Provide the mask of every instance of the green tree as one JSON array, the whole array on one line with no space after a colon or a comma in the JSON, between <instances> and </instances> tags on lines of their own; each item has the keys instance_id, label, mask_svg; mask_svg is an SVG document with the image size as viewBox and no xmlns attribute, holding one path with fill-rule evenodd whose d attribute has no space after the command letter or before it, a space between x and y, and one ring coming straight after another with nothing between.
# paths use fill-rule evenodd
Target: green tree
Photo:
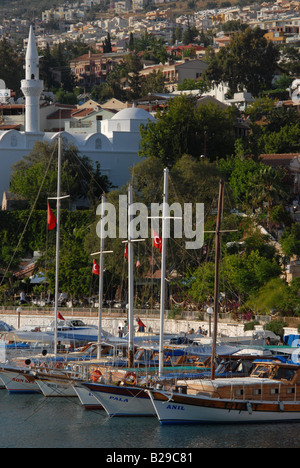
<instances>
[{"instance_id":1,"label":"green tree","mask_svg":"<svg viewBox=\"0 0 300 468\"><path fill-rule=\"evenodd\" d=\"M230 43L219 51L211 61L208 68L205 72L209 79L218 83L227 82L232 93L246 90L256 97L263 90L271 88L274 73L279 57L279 51L275 46L264 38L264 32L259 27L252 29L250 27L243 31L238 31L232 35Z\"/></svg>"},{"instance_id":2,"label":"green tree","mask_svg":"<svg viewBox=\"0 0 300 468\"><path fill-rule=\"evenodd\" d=\"M38 142L31 153L13 166L13 170L10 184L11 190L15 193L24 197L32 205L39 194L36 207L45 208L48 197L55 195L57 188L57 143L50 144L50 145ZM62 192L70 195L71 199L89 198L92 203L95 199L99 199L102 193L109 191L111 184L106 176L102 176L100 173L99 163L95 167L87 157L78 155L78 150L74 147L70 146L64 148L62 159ZM94 182L93 194L90 189L91 180Z\"/></svg>"},{"instance_id":3,"label":"green tree","mask_svg":"<svg viewBox=\"0 0 300 468\"><path fill-rule=\"evenodd\" d=\"M299 53L298 47L296 45L292 44L284 44L280 46L281 57L280 55L280 67L281 67L285 70L287 74L289 74L293 76L297 76L300 72Z\"/></svg>"},{"instance_id":4,"label":"green tree","mask_svg":"<svg viewBox=\"0 0 300 468\"><path fill-rule=\"evenodd\" d=\"M105 39L103 43L103 53L111 53L112 51L112 47L111 42L110 33L108 33L106 38Z\"/></svg>"},{"instance_id":5,"label":"green tree","mask_svg":"<svg viewBox=\"0 0 300 468\"><path fill-rule=\"evenodd\" d=\"M134 37L132 32L130 32L128 47L129 50L132 51L134 50Z\"/></svg>"},{"instance_id":6,"label":"green tree","mask_svg":"<svg viewBox=\"0 0 300 468\"><path fill-rule=\"evenodd\" d=\"M184 32L182 37L182 41L184 45L188 45L193 43L195 38L196 37L198 36L198 32L196 28L195 27L191 27L189 21L187 27L187 28Z\"/></svg>"},{"instance_id":7,"label":"green tree","mask_svg":"<svg viewBox=\"0 0 300 468\"><path fill-rule=\"evenodd\" d=\"M299 113L294 109L290 109L285 106L278 106L273 98L268 97L264 98L255 99L254 103L247 108L247 113L251 120L251 130L248 145L248 152L258 157L260 154L271 153L277 153L296 152L299 148L299 136L300 120Z\"/></svg>"},{"instance_id":8,"label":"green tree","mask_svg":"<svg viewBox=\"0 0 300 468\"><path fill-rule=\"evenodd\" d=\"M300 127L298 123L294 125L287 125L283 127L277 132L264 133L260 141L260 147L263 153L267 154L294 153L300 151Z\"/></svg>"},{"instance_id":9,"label":"green tree","mask_svg":"<svg viewBox=\"0 0 300 468\"><path fill-rule=\"evenodd\" d=\"M140 155L148 157L151 156L157 156L166 166L171 167L184 153L200 157L197 137L198 125L195 104L191 98L187 97L175 98L169 102L168 110L157 114L157 122L148 124L146 128L141 128L141 148Z\"/></svg>"},{"instance_id":10,"label":"green tree","mask_svg":"<svg viewBox=\"0 0 300 468\"><path fill-rule=\"evenodd\" d=\"M169 101L168 109L157 114L157 122L150 122L145 128L141 128L141 149L139 153L143 157L155 156L161 159L164 165L172 167L179 158L184 154L188 154L198 159L204 154L210 161L214 161L218 157L222 157L232 152L234 143L233 134L233 123L234 119L232 109L226 109L224 110L213 104L203 105L196 107L196 103L191 96L180 96Z\"/></svg>"},{"instance_id":11,"label":"green tree","mask_svg":"<svg viewBox=\"0 0 300 468\"><path fill-rule=\"evenodd\" d=\"M282 201L286 199L288 194L288 189L286 183L286 173L281 168L279 169L263 165L253 177L251 185L248 190L248 195L254 207L259 207L263 208L265 202L267 205L267 220L268 226L270 229L270 212L273 204Z\"/></svg>"},{"instance_id":12,"label":"green tree","mask_svg":"<svg viewBox=\"0 0 300 468\"><path fill-rule=\"evenodd\" d=\"M164 76L160 70L158 72L154 71L149 75L146 76L141 85L141 94L144 96L154 92L155 93L164 93L166 89L165 86L165 80Z\"/></svg>"},{"instance_id":13,"label":"green tree","mask_svg":"<svg viewBox=\"0 0 300 468\"><path fill-rule=\"evenodd\" d=\"M139 72L143 67L138 53L135 51L126 56L126 67L128 82L131 92L132 99L136 99L140 97L141 87L141 77Z\"/></svg>"},{"instance_id":14,"label":"green tree","mask_svg":"<svg viewBox=\"0 0 300 468\"><path fill-rule=\"evenodd\" d=\"M226 278L231 290L235 290L239 297L247 298L270 280L277 277L281 274L281 268L274 257L271 261L265 257L260 255L258 251L254 250L247 255L229 255L224 258L224 275Z\"/></svg>"},{"instance_id":15,"label":"green tree","mask_svg":"<svg viewBox=\"0 0 300 468\"><path fill-rule=\"evenodd\" d=\"M59 276L59 285L60 291L68 294L72 299L79 298L90 295L91 291L92 278L92 267L90 257L82 248L82 243L83 239L79 236L68 234L70 235L63 234L61 242ZM52 291L55 290L55 262L49 262L51 266L47 271L47 280ZM55 257L54 248L52 251L47 254L50 256Z\"/></svg>"},{"instance_id":16,"label":"green tree","mask_svg":"<svg viewBox=\"0 0 300 468\"><path fill-rule=\"evenodd\" d=\"M215 266L213 262L208 262L210 263L205 263L198 267L196 271L193 272L192 277L191 285L188 291L188 293L193 300L198 303L202 303L206 301L208 297L213 297L214 291L215 279Z\"/></svg>"},{"instance_id":17,"label":"green tree","mask_svg":"<svg viewBox=\"0 0 300 468\"><path fill-rule=\"evenodd\" d=\"M114 66L113 70L111 70L106 79L106 83L109 87L109 88L112 92L114 97L117 99L125 101L126 99L126 93L123 89L122 85L121 80L127 76L127 68L126 63L121 63Z\"/></svg>"},{"instance_id":18,"label":"green tree","mask_svg":"<svg viewBox=\"0 0 300 468\"><path fill-rule=\"evenodd\" d=\"M18 55L7 39L3 38L0 42L0 62L1 78L5 83L8 87L16 92L17 97L21 95L20 86L20 81L24 78L23 61L23 57Z\"/></svg>"},{"instance_id":19,"label":"green tree","mask_svg":"<svg viewBox=\"0 0 300 468\"><path fill-rule=\"evenodd\" d=\"M179 91L188 90L200 90L201 92L202 93L209 90L210 88L210 84L203 78L202 78L198 80L188 79L184 79L180 85L179 83L177 88Z\"/></svg>"},{"instance_id":20,"label":"green tree","mask_svg":"<svg viewBox=\"0 0 300 468\"><path fill-rule=\"evenodd\" d=\"M56 94L56 98L59 103L64 104L77 105L77 97L75 93L71 92L64 91L63 87L62 89L61 87Z\"/></svg>"},{"instance_id":21,"label":"green tree","mask_svg":"<svg viewBox=\"0 0 300 468\"><path fill-rule=\"evenodd\" d=\"M286 313L288 312L292 313L297 301L294 300L292 296L292 290L283 279L279 278L274 278L269 281L259 289L259 290L254 296L250 297L245 306L250 307L256 311L260 313L269 313L272 311L278 311L282 313ZM298 302L300 306L299 297Z\"/></svg>"},{"instance_id":22,"label":"green tree","mask_svg":"<svg viewBox=\"0 0 300 468\"><path fill-rule=\"evenodd\" d=\"M284 254L287 256L292 257L293 255L300 256L300 226L297 222L291 226L286 228L282 235L280 239L280 243Z\"/></svg>"},{"instance_id":23,"label":"green tree","mask_svg":"<svg viewBox=\"0 0 300 468\"><path fill-rule=\"evenodd\" d=\"M90 96L91 98L92 99L100 103L104 103L105 102L111 98L114 97L114 93L112 88L111 88L107 82L97 85L93 86Z\"/></svg>"},{"instance_id":24,"label":"green tree","mask_svg":"<svg viewBox=\"0 0 300 468\"><path fill-rule=\"evenodd\" d=\"M259 207L264 211L265 203L267 203L267 215L269 219L272 206L285 200L288 194L288 182L285 171L280 168L273 168L253 159L236 156L220 161L218 165L221 171L227 179L235 202L245 209L252 210Z\"/></svg>"},{"instance_id":25,"label":"green tree","mask_svg":"<svg viewBox=\"0 0 300 468\"><path fill-rule=\"evenodd\" d=\"M175 30L175 40L178 40L176 41L181 42L183 33L182 26L179 24L178 24Z\"/></svg>"}]
</instances>

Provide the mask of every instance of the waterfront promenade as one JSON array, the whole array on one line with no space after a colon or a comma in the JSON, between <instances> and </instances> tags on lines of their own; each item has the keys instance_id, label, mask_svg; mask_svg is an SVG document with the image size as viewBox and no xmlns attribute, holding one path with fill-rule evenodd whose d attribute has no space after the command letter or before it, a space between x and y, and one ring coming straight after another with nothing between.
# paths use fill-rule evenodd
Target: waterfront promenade
<instances>
[{"instance_id":1,"label":"waterfront promenade","mask_svg":"<svg viewBox=\"0 0 300 468\"><path fill-rule=\"evenodd\" d=\"M17 329L41 328L42 329L49 326L54 319L54 314L53 309L39 309L21 306L10 308L0 308L0 319ZM166 310L165 314L164 331L169 334L188 333L192 328L196 331L200 327L210 333L209 316L206 314L200 316L199 311L185 311L175 315L172 311ZM119 326L124 324L127 319L127 311L123 309L112 309L104 309L102 316L103 329L117 336ZM88 325L98 325L98 310L94 308L77 309L61 308L60 312L66 320L75 319L79 319ZM160 319L158 309L146 310L148 309L136 309L134 313L135 318L140 317L146 326L146 332L151 330L155 333L159 333ZM240 322L236 322L232 320L230 314L226 314L220 317L218 329L220 334L228 336L237 336L243 334L244 328L244 323Z\"/></svg>"}]
</instances>

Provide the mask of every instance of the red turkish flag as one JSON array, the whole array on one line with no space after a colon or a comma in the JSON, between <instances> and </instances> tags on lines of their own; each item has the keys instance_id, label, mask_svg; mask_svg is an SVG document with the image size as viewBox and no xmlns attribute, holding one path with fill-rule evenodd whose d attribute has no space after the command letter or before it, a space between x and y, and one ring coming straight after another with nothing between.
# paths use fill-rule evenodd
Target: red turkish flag
<instances>
[{"instance_id":1,"label":"red turkish flag","mask_svg":"<svg viewBox=\"0 0 300 468\"><path fill-rule=\"evenodd\" d=\"M162 240L160 236L153 230L153 246L158 249L161 254L162 248Z\"/></svg>"},{"instance_id":2,"label":"red turkish flag","mask_svg":"<svg viewBox=\"0 0 300 468\"><path fill-rule=\"evenodd\" d=\"M52 230L55 229L56 225L57 225L57 221L50 207L49 202L48 205L48 230Z\"/></svg>"},{"instance_id":3,"label":"red turkish flag","mask_svg":"<svg viewBox=\"0 0 300 468\"><path fill-rule=\"evenodd\" d=\"M93 266L92 273L98 275L100 275L100 267L94 259L93 264Z\"/></svg>"}]
</instances>

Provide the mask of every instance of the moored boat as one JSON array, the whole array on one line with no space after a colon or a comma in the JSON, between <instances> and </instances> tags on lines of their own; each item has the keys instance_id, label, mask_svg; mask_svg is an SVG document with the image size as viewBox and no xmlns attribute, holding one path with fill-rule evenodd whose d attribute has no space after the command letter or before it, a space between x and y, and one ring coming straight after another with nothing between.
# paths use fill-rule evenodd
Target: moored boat
<instances>
[{"instance_id":1,"label":"moored boat","mask_svg":"<svg viewBox=\"0 0 300 468\"><path fill-rule=\"evenodd\" d=\"M300 420L300 366L292 363L284 363L277 361L258 362L250 377L208 380L178 381L176 386L171 391L147 390L157 414L159 420L161 424L180 423L247 423L295 421Z\"/></svg>"},{"instance_id":2,"label":"moored boat","mask_svg":"<svg viewBox=\"0 0 300 468\"><path fill-rule=\"evenodd\" d=\"M85 382L82 385L90 390L95 397L103 407L108 415L111 417L134 416L155 416L156 414L148 394L143 387L135 386L128 386L114 385L95 383L89 383Z\"/></svg>"},{"instance_id":3,"label":"moored boat","mask_svg":"<svg viewBox=\"0 0 300 468\"><path fill-rule=\"evenodd\" d=\"M77 397L77 393L75 391L73 387L73 382L71 378L57 375L58 376L36 376L35 380L38 386L45 397Z\"/></svg>"},{"instance_id":4,"label":"moored boat","mask_svg":"<svg viewBox=\"0 0 300 468\"><path fill-rule=\"evenodd\" d=\"M19 369L16 367L7 367L4 369L0 367L0 376L1 380L5 386L9 393L41 393L40 389L37 384L34 377L31 373L30 369Z\"/></svg>"},{"instance_id":5,"label":"moored boat","mask_svg":"<svg viewBox=\"0 0 300 468\"><path fill-rule=\"evenodd\" d=\"M90 390L82 385L81 385L77 383L73 385L74 390L76 393L84 409L89 410L89 409L94 410L104 410L103 406Z\"/></svg>"}]
</instances>

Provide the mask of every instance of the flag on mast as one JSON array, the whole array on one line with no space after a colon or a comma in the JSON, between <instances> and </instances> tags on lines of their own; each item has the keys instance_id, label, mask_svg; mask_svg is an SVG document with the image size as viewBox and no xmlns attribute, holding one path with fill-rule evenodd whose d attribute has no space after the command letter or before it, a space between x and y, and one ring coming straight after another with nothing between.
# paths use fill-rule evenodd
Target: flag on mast
<instances>
[{"instance_id":1,"label":"flag on mast","mask_svg":"<svg viewBox=\"0 0 300 468\"><path fill-rule=\"evenodd\" d=\"M53 213L49 204L48 202L48 230L52 230L56 228L57 222L57 221Z\"/></svg>"},{"instance_id":2,"label":"flag on mast","mask_svg":"<svg viewBox=\"0 0 300 468\"><path fill-rule=\"evenodd\" d=\"M153 246L158 249L161 254L162 248L162 239L153 229Z\"/></svg>"},{"instance_id":3,"label":"flag on mast","mask_svg":"<svg viewBox=\"0 0 300 468\"><path fill-rule=\"evenodd\" d=\"M100 275L100 267L97 263L96 260L93 260L93 266L92 273L98 275Z\"/></svg>"}]
</instances>

